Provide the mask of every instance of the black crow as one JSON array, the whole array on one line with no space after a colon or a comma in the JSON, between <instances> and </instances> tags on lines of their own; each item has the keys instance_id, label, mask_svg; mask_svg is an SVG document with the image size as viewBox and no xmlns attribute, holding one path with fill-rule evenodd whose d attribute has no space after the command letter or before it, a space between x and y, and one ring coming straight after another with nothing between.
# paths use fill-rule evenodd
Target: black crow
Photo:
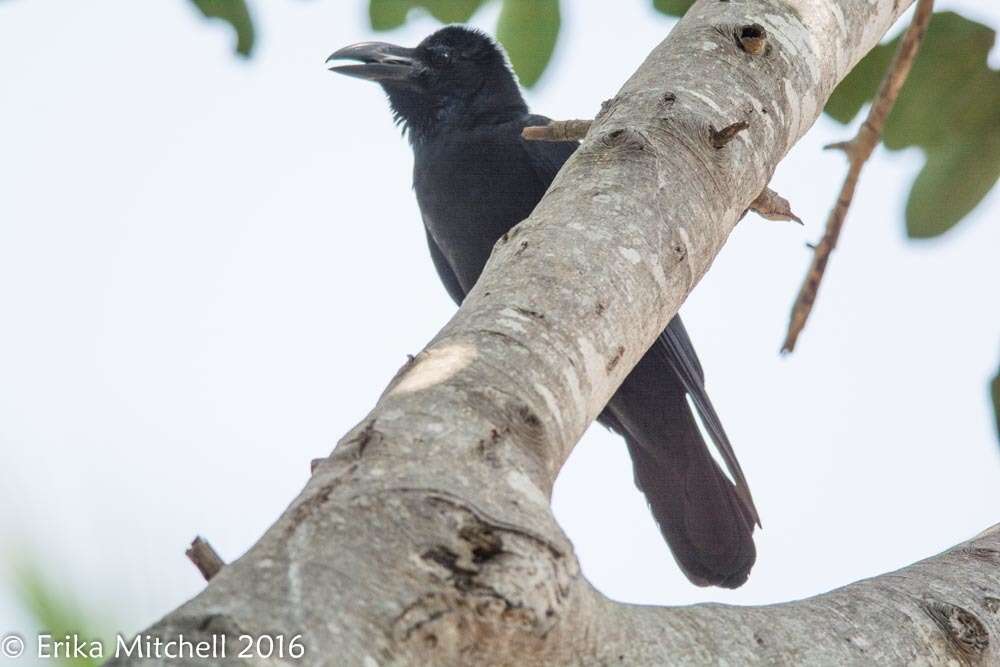
<instances>
[{"instance_id":1,"label":"black crow","mask_svg":"<svg viewBox=\"0 0 1000 667\"><path fill-rule=\"evenodd\" d=\"M487 35L460 25L438 30L412 49L379 42L358 43L336 51L327 61L357 61L330 67L334 72L378 82L384 89L397 122L402 125L414 151L414 184L433 263L450 296L459 304L478 279L496 241L513 226L529 216L560 168L579 145L575 142L534 142L521 139L523 127L546 124L550 119L529 112L503 50ZM679 566L694 584L734 588L744 583L756 558L752 532L759 521L746 481L718 417L706 393L702 369L680 318L676 316L624 381L597 420L625 438L632 459L635 478ZM688 402L689 397L736 484L725 475L710 454Z\"/></svg>"}]
</instances>

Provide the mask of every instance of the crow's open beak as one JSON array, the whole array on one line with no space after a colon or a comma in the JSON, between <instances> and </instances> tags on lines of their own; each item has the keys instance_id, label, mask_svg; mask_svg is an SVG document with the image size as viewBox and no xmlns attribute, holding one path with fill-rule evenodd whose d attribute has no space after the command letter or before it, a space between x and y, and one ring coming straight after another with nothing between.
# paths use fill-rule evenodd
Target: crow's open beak
<instances>
[{"instance_id":1,"label":"crow's open beak","mask_svg":"<svg viewBox=\"0 0 1000 667\"><path fill-rule=\"evenodd\" d=\"M359 60L361 64L338 65L329 68L331 71L358 78L375 81L405 81L414 73L418 66L418 62L414 56L414 50L382 42L364 42L345 47L328 56L327 63L337 60Z\"/></svg>"}]
</instances>

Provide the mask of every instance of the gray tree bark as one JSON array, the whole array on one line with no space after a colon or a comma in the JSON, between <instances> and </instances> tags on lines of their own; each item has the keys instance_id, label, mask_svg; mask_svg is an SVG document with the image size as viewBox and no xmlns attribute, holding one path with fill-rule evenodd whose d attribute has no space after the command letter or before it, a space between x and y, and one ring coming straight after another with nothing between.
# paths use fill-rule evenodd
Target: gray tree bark
<instances>
[{"instance_id":1,"label":"gray tree bark","mask_svg":"<svg viewBox=\"0 0 1000 667\"><path fill-rule=\"evenodd\" d=\"M572 546L553 519L548 502L555 477L581 434L697 283L748 206L764 190L779 160L813 123L835 86L890 27L913 0L700 0L607 104L532 216L500 240L482 277L457 314L418 356L400 370L369 415L342 440L281 517L241 559L223 568L202 592L142 634L197 641L224 632L235 650L237 634L300 636L308 665L569 665L966 663L1000 661L1000 530L993 529L972 541L914 566L807 600L757 608L704 605L682 608L639 607L608 601L582 577ZM742 122L748 126L737 133L721 131Z\"/></svg>"}]
</instances>

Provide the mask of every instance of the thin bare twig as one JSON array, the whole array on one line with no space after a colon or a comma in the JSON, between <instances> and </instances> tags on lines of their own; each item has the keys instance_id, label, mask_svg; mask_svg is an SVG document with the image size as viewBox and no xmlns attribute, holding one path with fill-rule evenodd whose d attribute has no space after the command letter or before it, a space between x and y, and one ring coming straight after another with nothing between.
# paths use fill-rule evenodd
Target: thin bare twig
<instances>
[{"instance_id":1,"label":"thin bare twig","mask_svg":"<svg viewBox=\"0 0 1000 667\"><path fill-rule=\"evenodd\" d=\"M875 97L867 117L854 138L849 141L830 145L825 148L843 150L850 160L849 169L837 200L828 217L823 237L815 247L813 259L792 310L789 327L782 348L783 353L792 352L809 316L831 254L835 247L852 201L862 168L878 144L886 120L910 71L926 32L933 10L933 0L919 0L911 24L905 34Z\"/></svg>"},{"instance_id":2,"label":"thin bare twig","mask_svg":"<svg viewBox=\"0 0 1000 667\"><path fill-rule=\"evenodd\" d=\"M201 537L197 536L193 541L189 549L185 552L187 556L194 564L202 574L206 581L211 580L226 564L211 545Z\"/></svg>"},{"instance_id":3,"label":"thin bare twig","mask_svg":"<svg viewBox=\"0 0 1000 667\"><path fill-rule=\"evenodd\" d=\"M553 121L544 126L533 126L525 127L522 131L522 136L525 140L544 141L579 141L585 137L591 126L593 120L567 120L565 121Z\"/></svg>"}]
</instances>

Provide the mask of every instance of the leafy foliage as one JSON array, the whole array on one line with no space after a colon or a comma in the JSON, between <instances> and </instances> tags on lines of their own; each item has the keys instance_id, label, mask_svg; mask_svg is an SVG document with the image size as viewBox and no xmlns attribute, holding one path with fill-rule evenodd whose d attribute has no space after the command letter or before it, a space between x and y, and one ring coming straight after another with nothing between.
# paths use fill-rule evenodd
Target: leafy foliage
<instances>
[{"instance_id":1,"label":"leafy foliage","mask_svg":"<svg viewBox=\"0 0 1000 667\"><path fill-rule=\"evenodd\" d=\"M998 439L1000 436L1000 372L999 370L997 376L993 379L990 387L993 405L995 413Z\"/></svg>"},{"instance_id":2,"label":"leafy foliage","mask_svg":"<svg viewBox=\"0 0 1000 667\"><path fill-rule=\"evenodd\" d=\"M98 637L94 632L92 615L84 613L73 598L41 572L34 559L23 558L13 565L13 589L14 597L22 608L33 617L40 631L51 635L57 640L69 635L78 635L83 641ZM56 663L70 667L96 667L101 661L88 658L71 657L61 658ZM109 645L105 642L106 652Z\"/></svg>"},{"instance_id":3,"label":"leafy foliage","mask_svg":"<svg viewBox=\"0 0 1000 667\"><path fill-rule=\"evenodd\" d=\"M245 0L190 0L200 10L205 17L220 19L230 24L236 33L237 41L235 49L237 53L245 57L249 56L253 49L255 41L255 31L253 22Z\"/></svg>"},{"instance_id":4,"label":"leafy foliage","mask_svg":"<svg viewBox=\"0 0 1000 667\"><path fill-rule=\"evenodd\" d=\"M512 65L522 84L530 88L539 80L552 56L560 28L560 13L558 0L504 0L497 28L497 38L506 49Z\"/></svg>"},{"instance_id":5,"label":"leafy foliage","mask_svg":"<svg viewBox=\"0 0 1000 667\"><path fill-rule=\"evenodd\" d=\"M503 0L497 31L497 37L507 51L512 65L522 84L528 87L535 85L548 65L555 47L560 27L559 0ZM381 32L403 26L411 9L419 8L424 10L443 23L467 22L487 0L369 0L369 16L372 28Z\"/></svg>"},{"instance_id":6,"label":"leafy foliage","mask_svg":"<svg viewBox=\"0 0 1000 667\"><path fill-rule=\"evenodd\" d=\"M398 28L404 24L411 9L420 8L425 10L441 23L458 23L468 21L485 0L369 0L369 16L371 25L374 30L383 31Z\"/></svg>"},{"instance_id":7,"label":"leafy foliage","mask_svg":"<svg viewBox=\"0 0 1000 667\"><path fill-rule=\"evenodd\" d=\"M1000 176L1000 72L989 67L987 59L996 37L992 29L951 12L935 13L920 53L885 126L884 145L892 151L917 146L925 152L927 161L912 188L906 210L907 232L913 238L926 238L940 235L954 226L984 198ZM898 38L874 49L848 76L837 89L827 105L826 112L841 123L850 122L876 91L898 45Z\"/></svg>"},{"instance_id":8,"label":"leafy foliage","mask_svg":"<svg viewBox=\"0 0 1000 667\"><path fill-rule=\"evenodd\" d=\"M669 15L678 17L683 16L690 7L694 4L694 0L653 0L654 8L662 13Z\"/></svg>"}]
</instances>

